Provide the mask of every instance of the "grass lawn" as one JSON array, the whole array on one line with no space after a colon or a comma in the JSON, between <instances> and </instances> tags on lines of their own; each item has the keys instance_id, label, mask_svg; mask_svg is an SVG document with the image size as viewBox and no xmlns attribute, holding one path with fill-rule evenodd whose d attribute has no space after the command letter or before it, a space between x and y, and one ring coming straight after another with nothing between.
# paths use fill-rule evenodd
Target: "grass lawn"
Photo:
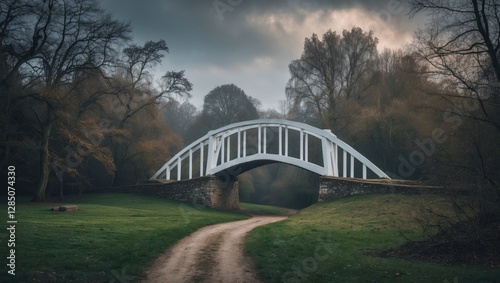
<instances>
[{"instance_id":1,"label":"grass lawn","mask_svg":"<svg viewBox=\"0 0 500 283\"><path fill-rule=\"evenodd\" d=\"M247 203L240 203L240 212L255 215L278 215L287 212L287 209L282 208L278 207L263 205Z\"/></svg>"},{"instance_id":2,"label":"grass lawn","mask_svg":"<svg viewBox=\"0 0 500 283\"><path fill-rule=\"evenodd\" d=\"M7 249L7 233L4 228L0 235L1 255L3 259L0 282L134 282L141 278L143 271L163 252L175 242L201 227L216 223L245 219L245 215L222 212L206 208L189 206L182 203L153 197L123 194L87 194L80 198L68 199L65 203L76 204L79 208L79 212L57 212L49 211L51 204L17 203L16 212L16 277L7 274L6 258L8 254ZM5 200L0 207L1 211L7 211ZM7 214L5 213L3 224L5 223Z\"/></svg>"},{"instance_id":3,"label":"grass lawn","mask_svg":"<svg viewBox=\"0 0 500 283\"><path fill-rule=\"evenodd\" d=\"M419 261L409 261L392 258L378 258L367 255L371 252L397 246L407 241L400 236L399 229L410 239L418 240L422 238L422 228L414 219L424 216L419 211L419 205L432 205L444 213L450 210L447 202L436 196L370 195L353 197L314 205L306 209L284 221L257 228L251 231L247 237L245 251L253 260L260 276L266 282L451 282L500 282L500 268L443 265L435 263Z\"/></svg>"}]
</instances>

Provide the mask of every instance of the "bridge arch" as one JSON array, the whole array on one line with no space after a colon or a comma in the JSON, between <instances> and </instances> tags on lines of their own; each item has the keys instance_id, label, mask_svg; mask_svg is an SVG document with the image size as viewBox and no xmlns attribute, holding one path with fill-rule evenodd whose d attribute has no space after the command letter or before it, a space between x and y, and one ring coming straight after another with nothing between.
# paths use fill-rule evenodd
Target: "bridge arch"
<instances>
[{"instance_id":1,"label":"bridge arch","mask_svg":"<svg viewBox=\"0 0 500 283\"><path fill-rule=\"evenodd\" d=\"M357 178L367 179L369 173L381 178L390 179L386 174L369 160L346 143L341 140L329 130L322 130L306 124L282 119L260 119L231 124L209 132L183 149L168 161L152 176L151 180L156 179L179 180L218 174L230 170L236 175L257 167L267 164L280 162L296 166L310 171L322 176ZM321 156L312 156L311 151L314 147L321 148Z\"/></svg>"}]
</instances>

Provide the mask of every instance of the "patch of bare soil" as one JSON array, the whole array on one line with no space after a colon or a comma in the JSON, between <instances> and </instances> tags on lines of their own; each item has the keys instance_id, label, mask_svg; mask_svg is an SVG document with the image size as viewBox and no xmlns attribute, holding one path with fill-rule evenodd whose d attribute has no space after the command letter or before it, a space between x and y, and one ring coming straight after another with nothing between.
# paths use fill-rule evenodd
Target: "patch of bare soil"
<instances>
[{"instance_id":1,"label":"patch of bare soil","mask_svg":"<svg viewBox=\"0 0 500 283\"><path fill-rule=\"evenodd\" d=\"M257 216L249 219L238 221L207 226L198 230L192 234L184 238L171 248L164 254L158 258L151 268L147 272L147 277L144 282L173 282L177 283L188 282L260 282L256 276L254 269L250 260L244 256L243 252L244 238L247 233L256 227L283 220L287 218L286 216Z\"/></svg>"},{"instance_id":2,"label":"patch of bare soil","mask_svg":"<svg viewBox=\"0 0 500 283\"><path fill-rule=\"evenodd\" d=\"M450 264L481 265L495 267L500 267L500 215L490 215L485 219L476 218L466 222L460 222L443 231L424 241L411 241L401 246L376 253L377 256L386 257L397 257L412 260L425 260L442 263Z\"/></svg>"}]
</instances>

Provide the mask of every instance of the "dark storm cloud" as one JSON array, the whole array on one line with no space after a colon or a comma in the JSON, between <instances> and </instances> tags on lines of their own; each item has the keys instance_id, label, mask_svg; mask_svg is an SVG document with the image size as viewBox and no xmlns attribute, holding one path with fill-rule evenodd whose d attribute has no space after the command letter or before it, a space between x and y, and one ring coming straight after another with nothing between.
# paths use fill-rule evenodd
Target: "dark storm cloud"
<instances>
[{"instance_id":1,"label":"dark storm cloud","mask_svg":"<svg viewBox=\"0 0 500 283\"><path fill-rule=\"evenodd\" d=\"M135 38L139 41L165 39L169 45L173 55L182 53L188 55L188 58L181 58L186 62L193 61L198 63L203 61L218 62L223 65L230 63L237 59L240 60L247 56L252 57L265 51L271 55L277 51L272 48L280 47L271 43L265 32L248 25L244 18L250 14L268 13L277 12L288 13L298 21L303 21L306 14L302 11L327 11L352 7L358 7L375 12L384 11L391 2L396 3L400 1L387 0L367 1L329 1L323 0L311 1L289 0L274 1L258 0L196 0L192 1L172 0L153 0L147 1L121 0L109 0L103 2L104 6L118 17L131 20L133 25Z\"/></svg>"},{"instance_id":2,"label":"dark storm cloud","mask_svg":"<svg viewBox=\"0 0 500 283\"><path fill-rule=\"evenodd\" d=\"M269 103L274 107L279 99L284 99L284 89L288 73L286 64L300 56L304 38L314 32L321 35L329 28L335 31L344 19L332 20L332 12L354 8L368 12L378 17L379 21L392 23L392 28L404 32L412 28L405 14L398 10L401 1L389 0L363 1L331 1L321 0L311 1L289 0L274 1L258 0L196 0L192 1L172 0L152 0L146 1L124 0L102 0L103 6L119 19L132 21L134 40L139 43L149 40L165 39L170 49L170 54L164 59L164 66L168 69L185 69L187 76L191 73L195 89L194 93L198 100L212 88L223 83L236 83L248 93L262 100L270 99L269 95L259 97L260 93L267 91L272 93L273 100ZM268 67L259 72L251 72L260 66ZM259 79L259 83L249 82L248 76L253 76L253 80ZM360 19L352 25L362 25L365 19ZM388 30L380 28L374 32L382 34ZM311 25L311 17L314 13L315 19ZM262 73L262 78L255 77ZM305 31L303 27L310 25Z\"/></svg>"}]
</instances>

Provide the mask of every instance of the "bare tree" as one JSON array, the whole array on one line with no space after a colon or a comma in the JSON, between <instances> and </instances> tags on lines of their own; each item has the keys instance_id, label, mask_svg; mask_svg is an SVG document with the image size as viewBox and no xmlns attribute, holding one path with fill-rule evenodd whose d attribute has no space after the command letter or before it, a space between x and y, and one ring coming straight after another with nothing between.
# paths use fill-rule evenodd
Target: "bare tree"
<instances>
[{"instance_id":1,"label":"bare tree","mask_svg":"<svg viewBox=\"0 0 500 283\"><path fill-rule=\"evenodd\" d=\"M497 130L489 133L491 137L500 136L500 10L500 2L492 0L479 1L475 0L450 1L436 0L426 0L424 1L412 1L412 14L427 12L431 15L431 19L424 29L419 30L412 49L420 58L431 66L430 73L452 90L443 95L451 103L453 115L479 122L479 128L475 126L476 130L485 130L490 126ZM482 141L473 140L480 137L476 131L468 135L472 148L476 148L478 169L482 177L495 187L499 186L496 169L492 171L486 168L496 168L496 166L488 166L491 162L495 163L496 154L484 152L480 145L485 143L485 137L481 137ZM459 105L472 104L471 108L478 111L468 111Z\"/></svg>"},{"instance_id":2,"label":"bare tree","mask_svg":"<svg viewBox=\"0 0 500 283\"><path fill-rule=\"evenodd\" d=\"M8 84L13 76L17 75L21 67L36 56L40 52L47 42L49 37L50 27L53 21L54 7L54 1L39 1L17 0L2 0L0 3L0 51L4 61L10 66L6 68L2 74L1 81L2 85Z\"/></svg>"},{"instance_id":3,"label":"bare tree","mask_svg":"<svg viewBox=\"0 0 500 283\"><path fill-rule=\"evenodd\" d=\"M161 98L171 98L175 95L182 97L190 97L189 93L192 89L192 84L184 77L184 71L168 71L161 79L156 89L153 84L153 76L151 73L152 68L159 64L164 56L163 53L168 52L168 48L164 40L160 40L156 42L152 41L145 42L144 46L138 46L134 44L124 49L125 61L123 68L125 72L121 79L117 80L115 85L118 101L122 111L115 111L121 115L118 127L123 128L127 120L146 107L155 103L159 103Z\"/></svg>"},{"instance_id":4,"label":"bare tree","mask_svg":"<svg viewBox=\"0 0 500 283\"><path fill-rule=\"evenodd\" d=\"M428 24L417 32L412 48L413 53L429 66L428 72L445 87L445 92L436 93L449 103L449 109L443 116L446 122L452 122L450 136L455 137L454 142L445 144L440 155L435 158L447 174L440 178L451 183L474 187L475 199L463 205L457 205L461 210L463 206L473 207L476 213L466 219L468 223L466 231L458 234L464 238L471 237L472 246L483 246L484 251L490 249L491 244L487 230L488 224L496 225L495 218L500 212L500 167L498 163L500 156L500 148L498 144L500 137L500 3L496 0L460 0L456 1L434 0L411 0L412 7L411 14L426 13L431 17Z\"/></svg>"},{"instance_id":5,"label":"bare tree","mask_svg":"<svg viewBox=\"0 0 500 283\"><path fill-rule=\"evenodd\" d=\"M330 30L324 34L321 41L316 34L305 40L303 53L300 58L291 62L289 69L291 75L286 88L287 98L295 104L309 104L308 108L315 109L323 124L331 129L338 128L337 122L340 118L339 114L339 100L344 99L362 100L364 92L371 84L377 55L376 47L378 39L373 36L373 32L364 33L360 28L355 27L350 31L343 30L342 36Z\"/></svg>"},{"instance_id":6,"label":"bare tree","mask_svg":"<svg viewBox=\"0 0 500 283\"><path fill-rule=\"evenodd\" d=\"M426 27L417 32L413 50L423 60L433 67L430 71L441 81L452 88L459 87L459 91L450 97L450 101L458 101L454 98L474 100L480 107L480 115L455 111L455 114L492 124L500 132L500 118L497 113L500 106L500 3L495 0L478 1L474 0L449 1L439 0L426 0L424 1L412 1L411 15L422 13L428 13L432 16Z\"/></svg>"}]
</instances>

